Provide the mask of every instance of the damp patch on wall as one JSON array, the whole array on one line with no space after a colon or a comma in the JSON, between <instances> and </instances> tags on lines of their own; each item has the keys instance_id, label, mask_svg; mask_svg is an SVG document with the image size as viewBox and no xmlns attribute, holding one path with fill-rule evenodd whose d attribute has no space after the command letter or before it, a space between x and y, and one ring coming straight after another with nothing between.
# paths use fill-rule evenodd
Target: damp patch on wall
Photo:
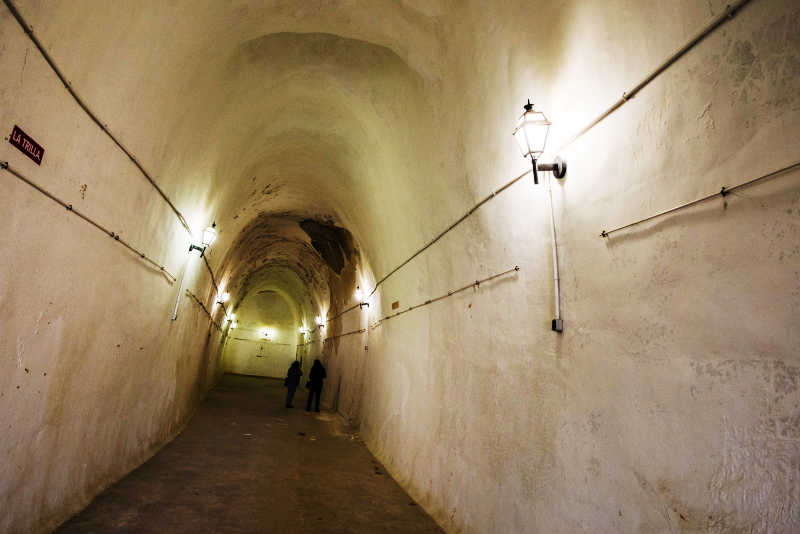
<instances>
[{"instance_id":1,"label":"damp patch on wall","mask_svg":"<svg viewBox=\"0 0 800 534\"><path fill-rule=\"evenodd\" d=\"M305 220L299 223L302 230L310 237L313 248L318 252L330 269L340 276L345 264L345 258L350 262L354 251L354 247L352 235L347 229L330 224L322 224L312 220Z\"/></svg>"}]
</instances>

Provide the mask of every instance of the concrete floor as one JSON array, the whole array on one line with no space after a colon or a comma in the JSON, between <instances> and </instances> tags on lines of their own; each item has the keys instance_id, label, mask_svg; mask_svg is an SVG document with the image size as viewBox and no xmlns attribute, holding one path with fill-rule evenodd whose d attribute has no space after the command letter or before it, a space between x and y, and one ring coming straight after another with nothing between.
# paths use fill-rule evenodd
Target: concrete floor
<instances>
[{"instance_id":1,"label":"concrete floor","mask_svg":"<svg viewBox=\"0 0 800 534\"><path fill-rule=\"evenodd\" d=\"M300 389L294 400L295 409L284 408L286 390L280 380L226 374L209 393L183 432L145 463L95 498L88 507L57 529L56 533L81 532L235 533L278 532L350 533L361 532L441 532L437 525L384 470L360 440L357 432L331 412L305 412L306 390Z\"/></svg>"}]
</instances>

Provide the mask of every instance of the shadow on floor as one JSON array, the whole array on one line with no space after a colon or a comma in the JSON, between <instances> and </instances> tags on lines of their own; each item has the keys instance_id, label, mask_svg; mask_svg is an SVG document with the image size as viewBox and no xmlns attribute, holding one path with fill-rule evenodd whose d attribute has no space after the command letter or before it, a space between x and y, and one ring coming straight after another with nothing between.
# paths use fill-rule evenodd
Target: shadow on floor
<instances>
[{"instance_id":1,"label":"shadow on floor","mask_svg":"<svg viewBox=\"0 0 800 534\"><path fill-rule=\"evenodd\" d=\"M442 532L437 525L393 480L362 443L357 433L332 412L305 412L306 390L298 390L292 410L284 407L286 390L280 380L228 374L211 390L183 432L149 460L95 498L88 507L55 530L59 533L268 533L325 533Z\"/></svg>"}]
</instances>

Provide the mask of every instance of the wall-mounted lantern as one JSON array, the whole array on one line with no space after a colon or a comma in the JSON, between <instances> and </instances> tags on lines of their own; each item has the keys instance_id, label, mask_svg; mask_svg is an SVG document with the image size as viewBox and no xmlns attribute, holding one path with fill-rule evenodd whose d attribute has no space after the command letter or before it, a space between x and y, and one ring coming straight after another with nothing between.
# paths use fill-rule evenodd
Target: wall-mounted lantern
<instances>
[{"instance_id":1,"label":"wall-mounted lantern","mask_svg":"<svg viewBox=\"0 0 800 534\"><path fill-rule=\"evenodd\" d=\"M532 161L534 181L538 185L538 171L552 171L555 178L564 178L567 168L566 161L557 155L554 163L546 164L540 164L536 162L545 149L549 128L551 124L546 118L543 113L533 110L533 104L529 102L524 106L525 112L520 118L513 134L519 145L524 157L530 157Z\"/></svg>"},{"instance_id":2,"label":"wall-mounted lantern","mask_svg":"<svg viewBox=\"0 0 800 534\"><path fill-rule=\"evenodd\" d=\"M177 297L172 318L173 322L177 319L177 315L181 297L184 290L184 285L183 285L187 268L191 257L191 252L198 249L201 253L202 258L206 249L206 248L211 245L216 238L217 232L215 228L216 223L213 223L212 226L206 228L203 233L202 242L202 246L198 246L193 244L190 245L189 251L179 285L178 297Z\"/></svg>"},{"instance_id":3,"label":"wall-mounted lantern","mask_svg":"<svg viewBox=\"0 0 800 534\"><path fill-rule=\"evenodd\" d=\"M201 257L204 255L205 249L213 243L217 236L216 223L214 222L211 226L206 228L203 232L202 243L202 247L192 244L190 247L189 252L196 250L201 251Z\"/></svg>"},{"instance_id":4,"label":"wall-mounted lantern","mask_svg":"<svg viewBox=\"0 0 800 534\"><path fill-rule=\"evenodd\" d=\"M318 315L315 319L315 321L319 328L324 328L323 319L322 321L321 315Z\"/></svg>"},{"instance_id":5,"label":"wall-mounted lantern","mask_svg":"<svg viewBox=\"0 0 800 534\"><path fill-rule=\"evenodd\" d=\"M355 298L362 309L364 305L365 306L369 307L369 303L365 302L364 301L364 296L363 292L360 288L358 285L357 288L355 292Z\"/></svg>"},{"instance_id":6,"label":"wall-mounted lantern","mask_svg":"<svg viewBox=\"0 0 800 534\"><path fill-rule=\"evenodd\" d=\"M525 112L519 119L514 135L525 157L530 157L532 161L534 181L538 185L538 171L551 171L556 178L564 178L567 169L566 162L557 155L553 164L540 164L536 161L544 151L548 133L551 124L546 118L543 113L533 110L533 106L528 99L528 104L524 105ZM563 321L560 314L559 281L559 274L556 245L555 224L553 210L552 189L549 193L550 199L550 218L555 300L555 317L552 321L551 327L554 332L563 332Z\"/></svg>"},{"instance_id":7,"label":"wall-mounted lantern","mask_svg":"<svg viewBox=\"0 0 800 534\"><path fill-rule=\"evenodd\" d=\"M306 332L305 328L301 326L299 329L299 333L302 335L305 335L306 333Z\"/></svg>"},{"instance_id":8,"label":"wall-mounted lantern","mask_svg":"<svg viewBox=\"0 0 800 534\"><path fill-rule=\"evenodd\" d=\"M238 326L236 322L232 322L230 326L231 329L233 329L237 327Z\"/></svg>"}]
</instances>

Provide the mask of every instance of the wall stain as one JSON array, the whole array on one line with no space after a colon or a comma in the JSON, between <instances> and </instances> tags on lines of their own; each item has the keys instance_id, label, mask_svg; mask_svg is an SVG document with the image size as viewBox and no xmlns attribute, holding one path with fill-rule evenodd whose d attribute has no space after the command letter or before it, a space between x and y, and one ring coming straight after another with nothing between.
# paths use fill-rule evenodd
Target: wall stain
<instances>
[{"instance_id":1,"label":"wall stain","mask_svg":"<svg viewBox=\"0 0 800 534\"><path fill-rule=\"evenodd\" d=\"M331 270L338 275L340 275L344 266L345 256L348 260L352 260L354 248L352 235L346 229L330 224L324 224L311 220L305 220L300 222L300 226L303 230L311 239L311 243L314 248L320 255Z\"/></svg>"}]
</instances>

